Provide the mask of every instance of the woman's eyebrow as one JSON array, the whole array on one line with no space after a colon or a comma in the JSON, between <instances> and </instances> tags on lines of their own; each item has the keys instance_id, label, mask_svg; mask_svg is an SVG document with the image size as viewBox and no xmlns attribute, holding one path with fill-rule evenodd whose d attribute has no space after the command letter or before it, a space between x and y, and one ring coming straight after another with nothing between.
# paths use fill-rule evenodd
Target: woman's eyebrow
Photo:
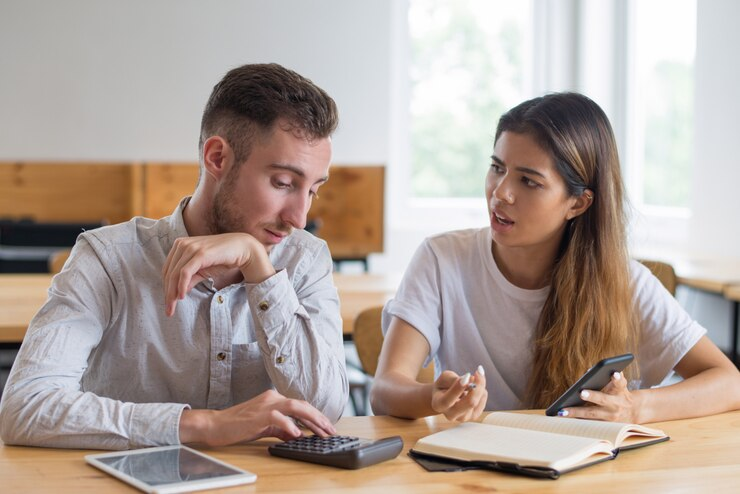
<instances>
[{"instance_id":1,"label":"woman's eyebrow","mask_svg":"<svg viewBox=\"0 0 740 494\"><path fill-rule=\"evenodd\" d=\"M546 180L547 176L541 172L535 169L528 167L522 166L518 166L513 169L520 172L531 174L541 177ZM501 159L495 155L492 155L491 158L494 162L502 166L507 167L506 163Z\"/></svg>"}]
</instances>

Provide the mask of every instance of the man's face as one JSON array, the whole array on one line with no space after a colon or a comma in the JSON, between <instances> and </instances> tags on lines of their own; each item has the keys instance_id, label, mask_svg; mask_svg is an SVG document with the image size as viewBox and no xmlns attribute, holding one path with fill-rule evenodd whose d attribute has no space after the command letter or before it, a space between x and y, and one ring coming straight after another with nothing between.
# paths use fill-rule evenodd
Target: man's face
<instances>
[{"instance_id":1,"label":"man's face","mask_svg":"<svg viewBox=\"0 0 740 494\"><path fill-rule=\"evenodd\" d=\"M214 199L213 213L208 224L212 233L244 232L252 235L269 250L292 232L293 228L304 229L308 211L319 188L328 179L328 170L331 158L331 138L317 139L311 142L277 126L267 139L255 138L248 159L243 163L233 165L221 182Z\"/></svg>"}]
</instances>

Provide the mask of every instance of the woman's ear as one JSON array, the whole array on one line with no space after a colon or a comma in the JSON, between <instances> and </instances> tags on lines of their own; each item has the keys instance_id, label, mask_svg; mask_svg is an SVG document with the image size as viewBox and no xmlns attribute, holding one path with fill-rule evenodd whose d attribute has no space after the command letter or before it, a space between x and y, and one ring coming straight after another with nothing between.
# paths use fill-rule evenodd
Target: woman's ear
<instances>
[{"instance_id":1,"label":"woman's ear","mask_svg":"<svg viewBox=\"0 0 740 494\"><path fill-rule=\"evenodd\" d=\"M203 143L203 160L205 172L217 181L224 177L233 163L234 154L232 149L226 140L219 136L211 136Z\"/></svg>"},{"instance_id":2,"label":"woman's ear","mask_svg":"<svg viewBox=\"0 0 740 494\"><path fill-rule=\"evenodd\" d=\"M593 192L589 189L586 189L581 195L575 198L575 202L573 204L567 215L567 219L569 220L581 215L593 204L594 196Z\"/></svg>"}]
</instances>

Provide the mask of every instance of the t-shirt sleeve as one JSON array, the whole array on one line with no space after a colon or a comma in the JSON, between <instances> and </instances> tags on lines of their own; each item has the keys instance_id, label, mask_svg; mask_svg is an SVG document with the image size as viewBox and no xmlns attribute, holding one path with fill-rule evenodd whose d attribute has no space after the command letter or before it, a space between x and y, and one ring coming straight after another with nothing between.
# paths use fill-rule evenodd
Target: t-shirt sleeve
<instances>
[{"instance_id":1,"label":"t-shirt sleeve","mask_svg":"<svg viewBox=\"0 0 740 494\"><path fill-rule=\"evenodd\" d=\"M699 340L706 333L706 329L696 322L648 269L637 262L633 262L631 267L635 294L635 304L641 325L640 340L637 353L637 359L640 371L641 389L658 385L666 378L678 363Z\"/></svg>"},{"instance_id":2,"label":"t-shirt sleeve","mask_svg":"<svg viewBox=\"0 0 740 494\"><path fill-rule=\"evenodd\" d=\"M430 357L436 355L440 342L440 331L442 311L439 262L428 238L417 250L406 270L396 295L385 305L382 317L382 331L386 334L393 315L405 321L419 331L428 341L430 348Z\"/></svg>"}]
</instances>

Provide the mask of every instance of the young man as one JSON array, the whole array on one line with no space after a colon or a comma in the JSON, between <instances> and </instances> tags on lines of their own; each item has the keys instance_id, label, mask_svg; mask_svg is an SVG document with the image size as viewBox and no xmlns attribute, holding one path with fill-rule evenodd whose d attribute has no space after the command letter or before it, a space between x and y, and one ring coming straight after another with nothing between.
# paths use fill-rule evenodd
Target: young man
<instances>
[{"instance_id":1,"label":"young man","mask_svg":"<svg viewBox=\"0 0 740 494\"><path fill-rule=\"evenodd\" d=\"M0 434L5 443L55 447L117 449L190 442L224 445L271 435L286 439L302 434L295 421L322 435L335 433L332 423L340 417L348 396L337 291L332 282L332 264L327 245L304 231L308 209L320 186L327 180L331 153L330 137L338 122L335 102L312 82L278 65L245 65L230 71L214 88L203 114L200 141L200 179L193 196L183 199L170 217L154 220L137 217L128 222L82 233L63 271L54 278L47 302L32 321L7 383L0 407Z\"/></svg>"}]
</instances>

